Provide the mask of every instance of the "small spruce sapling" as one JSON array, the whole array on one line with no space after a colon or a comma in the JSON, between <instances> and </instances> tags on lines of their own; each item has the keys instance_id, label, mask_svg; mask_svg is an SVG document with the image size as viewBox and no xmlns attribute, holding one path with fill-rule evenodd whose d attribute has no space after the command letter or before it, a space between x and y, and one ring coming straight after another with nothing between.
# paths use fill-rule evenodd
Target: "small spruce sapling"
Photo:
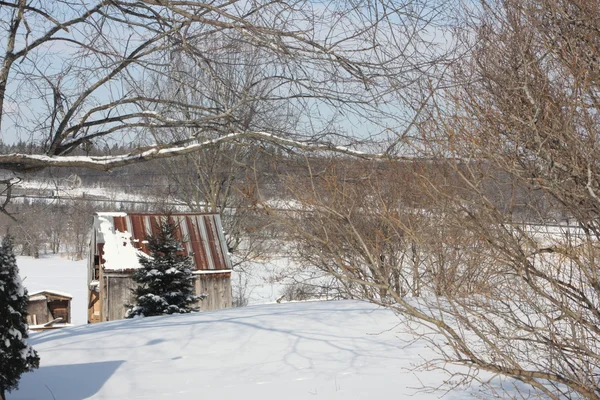
<instances>
[{"instance_id":1,"label":"small spruce sapling","mask_svg":"<svg viewBox=\"0 0 600 400\"><path fill-rule=\"evenodd\" d=\"M22 284L19 274L13 249L12 238L7 235L2 242L0 249L0 399L5 399L5 393L16 389L22 374L39 367L39 356L26 341L28 328L26 320L28 299L27 291Z\"/></svg>"},{"instance_id":2,"label":"small spruce sapling","mask_svg":"<svg viewBox=\"0 0 600 400\"><path fill-rule=\"evenodd\" d=\"M150 256L142 255L137 256L141 267L133 273L133 279L138 285L133 291L136 301L136 305L127 305L126 319L138 316L150 316L180 313L188 313L195 310L193 306L197 301L202 300L205 296L194 296L193 275L193 262L190 257L184 256L182 243L176 238L175 233L177 226L167 218L160 222L157 233L147 238Z\"/></svg>"}]
</instances>

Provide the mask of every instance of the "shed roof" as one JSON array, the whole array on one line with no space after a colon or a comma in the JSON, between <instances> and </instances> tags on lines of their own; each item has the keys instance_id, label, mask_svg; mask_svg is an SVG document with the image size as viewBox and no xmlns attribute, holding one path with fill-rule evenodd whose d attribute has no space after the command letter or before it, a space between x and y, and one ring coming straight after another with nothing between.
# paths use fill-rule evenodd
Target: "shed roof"
<instances>
[{"instance_id":1,"label":"shed roof","mask_svg":"<svg viewBox=\"0 0 600 400\"><path fill-rule=\"evenodd\" d=\"M138 255L149 254L146 238L156 231L161 219L167 217L163 214L133 213L96 213L94 223L97 244L103 244L103 263L105 270L111 270L115 271L139 268ZM229 256L219 213L188 213L186 214L172 214L167 216L177 225L176 236L183 244L185 254L193 257L196 270L229 270L232 265Z\"/></svg>"},{"instance_id":2,"label":"shed roof","mask_svg":"<svg viewBox=\"0 0 600 400\"><path fill-rule=\"evenodd\" d=\"M35 301L44 299L48 297L49 296L61 297L65 298L72 299L72 295L68 293L54 290L42 290L40 291L36 291L28 294L29 300L31 301Z\"/></svg>"}]
</instances>

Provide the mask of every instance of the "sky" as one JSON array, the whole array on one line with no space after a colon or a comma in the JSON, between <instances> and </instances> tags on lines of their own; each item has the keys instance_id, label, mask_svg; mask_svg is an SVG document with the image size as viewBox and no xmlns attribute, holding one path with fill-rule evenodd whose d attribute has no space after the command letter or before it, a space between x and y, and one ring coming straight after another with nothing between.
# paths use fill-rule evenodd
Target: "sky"
<instances>
[{"instance_id":1,"label":"sky","mask_svg":"<svg viewBox=\"0 0 600 400\"><path fill-rule=\"evenodd\" d=\"M357 39L351 39L338 45L339 54L356 58L367 68L377 63L379 57L392 57L404 54L409 56L403 62L395 62L395 68L387 79L381 78L375 85L362 83L350 78L346 69L332 63L327 67L310 62L304 49L296 56L282 59L277 71L290 76L304 76L309 87L302 89L302 97L291 101L300 116L294 130L309 134L338 133L361 139L391 137L405 129L414 113L407 98L415 87L412 81L419 73L410 70L410 63L417 62L416 52L428 52L433 56L444 52L449 42L448 32L444 27L431 25L425 29L425 20L432 18L443 20L443 11L427 6L420 9L420 19L402 19L401 13L389 17L389 21L398 25L392 28L381 23L375 37L378 48L367 50L370 44ZM54 94L48 83L62 86L64 110L68 108L82 89L107 71L90 71L85 68L109 63L107 57L95 58L90 55L81 58L74 45L60 41L54 41L31 52L27 59L16 64L10 77L4 109L1 137L4 142L11 143L20 140L39 140L47 136L50 128L49 111ZM360 20L382 12L381 8L349 11L336 2L311 2L300 2L305 8L301 11L307 15L306 7L308 3L320 19L313 32L313 39L330 43L344 36L352 36L351 29L358 30ZM132 47L148 34L143 28L128 26L115 27L108 23L100 27L96 24L79 25L68 32L59 31L58 36L81 40L88 39L99 28L105 33L105 40L99 38L94 44L111 51L121 52ZM139 66L133 66L127 73L96 89L89 104L82 106L71 120L76 123L86 110L93 106L118 99L131 90L148 90L150 75ZM419 45L413 48L405 46L406 30L412 25L422 26L425 39L435 42L437 46ZM28 43L52 24L47 21L29 16L29 25L33 27ZM59 5L51 11L60 20L82 12L82 7L73 2L75 11ZM121 136L117 135L108 144L138 140L134 131ZM323 93L332 92L327 100L306 97L314 88ZM308 24L300 20L284 22L301 30ZM120 107L97 115L114 116L116 111L125 112L131 108ZM343 101L344 97L359 99L364 103L353 105ZM393 86L393 90L383 95L373 96L383 90L385 85ZM333 81L334 73L345 77L345 83ZM290 93L290 85L279 90L283 96ZM364 48L361 54L353 54L349 51L358 47ZM17 44L24 45L24 29ZM0 17L6 19L8 10L2 10ZM7 42L0 40L0 50L5 48ZM286 17L284 13L279 16L281 24ZM338 140L340 136L332 135L331 140ZM162 66L148 65L152 70ZM266 13L256 18L269 18ZM165 62L159 58L155 62ZM47 82L42 75L49 77Z\"/></svg>"}]
</instances>

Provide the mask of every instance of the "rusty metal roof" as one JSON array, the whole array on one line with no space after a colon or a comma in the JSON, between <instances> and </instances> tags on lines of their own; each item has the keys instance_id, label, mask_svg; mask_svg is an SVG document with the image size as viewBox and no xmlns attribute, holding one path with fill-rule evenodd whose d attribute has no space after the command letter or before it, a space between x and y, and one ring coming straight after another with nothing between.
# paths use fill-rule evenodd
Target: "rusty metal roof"
<instances>
[{"instance_id":1,"label":"rusty metal roof","mask_svg":"<svg viewBox=\"0 0 600 400\"><path fill-rule=\"evenodd\" d=\"M183 244L185 254L192 256L197 270L228 270L232 268L219 213L191 213L189 214L172 214L167 217L177 225L176 236ZM113 221L114 230L131 234L131 245L147 254L149 253L146 241L147 237L156 231L161 219L168 216L160 214L132 213L97 213L97 215Z\"/></svg>"}]
</instances>

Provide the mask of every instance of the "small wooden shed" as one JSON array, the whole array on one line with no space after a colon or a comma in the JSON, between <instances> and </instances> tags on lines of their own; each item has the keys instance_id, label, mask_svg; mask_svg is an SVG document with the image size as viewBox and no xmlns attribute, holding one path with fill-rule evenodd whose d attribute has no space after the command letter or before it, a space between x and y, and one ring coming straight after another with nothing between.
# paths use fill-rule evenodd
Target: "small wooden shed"
<instances>
[{"instance_id":1,"label":"small wooden shed","mask_svg":"<svg viewBox=\"0 0 600 400\"><path fill-rule=\"evenodd\" d=\"M71 323L71 304L72 296L67 293L50 290L44 290L35 292L29 294L27 310L27 322L31 330L42 329L61 327Z\"/></svg>"},{"instance_id":2,"label":"small wooden shed","mask_svg":"<svg viewBox=\"0 0 600 400\"><path fill-rule=\"evenodd\" d=\"M177 226L176 235L183 245L185 255L190 256L194 263L194 286L196 295L204 294L208 297L197 305L200 310L214 310L232 307L231 277L232 267L227 248L219 213L192 213L163 215L159 214L119 213L95 213L91 237L88 276L88 323L123 319L126 311L125 304L132 304L134 300L132 290L136 285L132 277L133 272L140 267L138 256L148 254L146 238L155 232L162 218L170 218Z\"/></svg>"}]
</instances>

